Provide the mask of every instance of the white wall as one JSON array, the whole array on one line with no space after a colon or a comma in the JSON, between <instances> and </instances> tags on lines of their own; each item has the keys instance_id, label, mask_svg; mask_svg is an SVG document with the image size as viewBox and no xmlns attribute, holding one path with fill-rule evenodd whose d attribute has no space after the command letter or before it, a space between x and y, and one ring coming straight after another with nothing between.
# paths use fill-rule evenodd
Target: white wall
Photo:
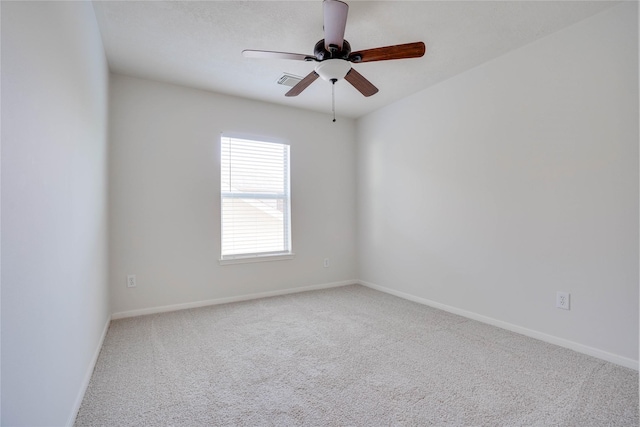
<instances>
[{"instance_id":1,"label":"white wall","mask_svg":"<svg viewBox=\"0 0 640 427\"><path fill-rule=\"evenodd\" d=\"M107 116L108 70L92 6L84 2L2 2L2 239L2 426L57 426L72 423L93 366L93 361L110 314L107 275Z\"/></svg>"},{"instance_id":2,"label":"white wall","mask_svg":"<svg viewBox=\"0 0 640 427\"><path fill-rule=\"evenodd\" d=\"M334 124L329 116L120 75L112 75L110 105L110 175L111 285L113 310L117 314L170 305L183 304L352 280L356 278L355 240L355 125L352 119L340 119ZM220 266L220 216L219 139L221 132L236 132L286 139L291 145L292 229L293 260ZM137 274L137 288L126 288L126 274ZM330 258L330 268L323 268L324 257Z\"/></svg>"},{"instance_id":3,"label":"white wall","mask_svg":"<svg viewBox=\"0 0 640 427\"><path fill-rule=\"evenodd\" d=\"M601 356L610 353L616 361L638 367L638 54L637 3L623 4L373 113L358 121L358 229L359 277L368 283L507 324L577 344L582 350L595 349ZM571 311L555 309L557 290L571 292Z\"/></svg>"}]
</instances>

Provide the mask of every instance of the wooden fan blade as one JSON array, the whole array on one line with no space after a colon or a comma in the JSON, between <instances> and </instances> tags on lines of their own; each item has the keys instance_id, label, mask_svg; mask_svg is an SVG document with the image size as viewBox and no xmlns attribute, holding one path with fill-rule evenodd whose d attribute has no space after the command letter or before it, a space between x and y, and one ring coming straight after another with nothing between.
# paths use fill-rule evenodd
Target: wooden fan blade
<instances>
[{"instance_id":1,"label":"wooden fan blade","mask_svg":"<svg viewBox=\"0 0 640 427\"><path fill-rule=\"evenodd\" d=\"M331 53L330 45L336 46L338 50L342 50L348 11L348 5L342 1L336 0L323 0L324 26L324 37L325 49Z\"/></svg>"},{"instance_id":2,"label":"wooden fan blade","mask_svg":"<svg viewBox=\"0 0 640 427\"><path fill-rule=\"evenodd\" d=\"M243 50L242 55L247 58L272 59L279 59L302 60L315 60L315 57L310 55L291 53L270 51L254 50Z\"/></svg>"},{"instance_id":3,"label":"wooden fan blade","mask_svg":"<svg viewBox=\"0 0 640 427\"><path fill-rule=\"evenodd\" d=\"M316 80L320 76L314 71L313 71L305 77L287 92L284 96L291 97L298 95Z\"/></svg>"},{"instance_id":4,"label":"wooden fan blade","mask_svg":"<svg viewBox=\"0 0 640 427\"><path fill-rule=\"evenodd\" d=\"M355 63L388 60L415 58L421 57L425 54L426 48L424 42L415 42L406 44L375 48L356 52L352 52L349 56L348 60Z\"/></svg>"},{"instance_id":5,"label":"wooden fan blade","mask_svg":"<svg viewBox=\"0 0 640 427\"><path fill-rule=\"evenodd\" d=\"M360 92L366 97L371 96L378 92L378 88L377 88L369 81L363 76L355 70L356 69L351 68L344 78Z\"/></svg>"}]
</instances>

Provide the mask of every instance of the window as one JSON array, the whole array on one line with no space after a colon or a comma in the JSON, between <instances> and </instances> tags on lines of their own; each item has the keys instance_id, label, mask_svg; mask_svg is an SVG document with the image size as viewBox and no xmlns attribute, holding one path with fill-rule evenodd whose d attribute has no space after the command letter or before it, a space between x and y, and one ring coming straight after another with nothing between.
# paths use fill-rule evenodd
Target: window
<instances>
[{"instance_id":1,"label":"window","mask_svg":"<svg viewBox=\"0 0 640 427\"><path fill-rule=\"evenodd\" d=\"M277 142L250 139L221 135L221 263L243 262L282 259L292 258L291 245L289 158L289 145Z\"/></svg>"}]
</instances>

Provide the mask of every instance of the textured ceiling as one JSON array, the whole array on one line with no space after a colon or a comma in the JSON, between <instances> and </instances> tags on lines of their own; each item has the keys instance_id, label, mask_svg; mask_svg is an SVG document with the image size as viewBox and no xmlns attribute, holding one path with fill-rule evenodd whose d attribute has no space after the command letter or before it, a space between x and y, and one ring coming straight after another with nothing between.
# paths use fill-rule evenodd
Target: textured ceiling
<instances>
[{"instance_id":1,"label":"textured ceiling","mask_svg":"<svg viewBox=\"0 0 640 427\"><path fill-rule=\"evenodd\" d=\"M296 98L287 98L283 95L289 88L275 83L283 72L305 77L313 69L314 63L286 60L245 59L240 53L244 48L312 54L315 42L323 38L322 1L93 1L110 68L113 72L142 77L248 98L329 113L331 109L331 84L319 79ZM350 1L345 37L351 44L353 51L417 41L424 41L428 50L423 58L358 64L353 66L381 90L375 95L366 99L345 81L336 83L336 109L339 116L358 117L579 21L617 4L613 2L553 1Z\"/></svg>"}]
</instances>

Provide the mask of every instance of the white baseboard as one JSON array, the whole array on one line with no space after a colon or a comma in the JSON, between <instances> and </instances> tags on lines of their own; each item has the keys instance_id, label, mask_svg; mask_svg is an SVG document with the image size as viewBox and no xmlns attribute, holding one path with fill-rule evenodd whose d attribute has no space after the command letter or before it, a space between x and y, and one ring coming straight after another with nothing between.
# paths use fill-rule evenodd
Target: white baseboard
<instances>
[{"instance_id":1,"label":"white baseboard","mask_svg":"<svg viewBox=\"0 0 640 427\"><path fill-rule=\"evenodd\" d=\"M108 317L101 336L95 350L91 361L87 369L80 389L75 401L70 415L66 425L70 427L74 425L77 415L83 400L94 370L108 330L111 321L111 317Z\"/></svg>"},{"instance_id":2,"label":"white baseboard","mask_svg":"<svg viewBox=\"0 0 640 427\"><path fill-rule=\"evenodd\" d=\"M128 311L113 313L111 317L113 320L151 314L181 310L193 308L237 302L302 292L314 290L325 289L355 284L359 283L359 280L352 280L313 285L302 287L290 288L279 290L263 292L238 296L215 299L163 306L140 309Z\"/></svg>"},{"instance_id":3,"label":"white baseboard","mask_svg":"<svg viewBox=\"0 0 640 427\"><path fill-rule=\"evenodd\" d=\"M359 280L357 283L367 287L405 299L445 311L488 324L546 342L566 348L638 371L640 366L638 361L568 340L516 325L479 314L443 304L430 300L381 286L365 281Z\"/></svg>"}]
</instances>

